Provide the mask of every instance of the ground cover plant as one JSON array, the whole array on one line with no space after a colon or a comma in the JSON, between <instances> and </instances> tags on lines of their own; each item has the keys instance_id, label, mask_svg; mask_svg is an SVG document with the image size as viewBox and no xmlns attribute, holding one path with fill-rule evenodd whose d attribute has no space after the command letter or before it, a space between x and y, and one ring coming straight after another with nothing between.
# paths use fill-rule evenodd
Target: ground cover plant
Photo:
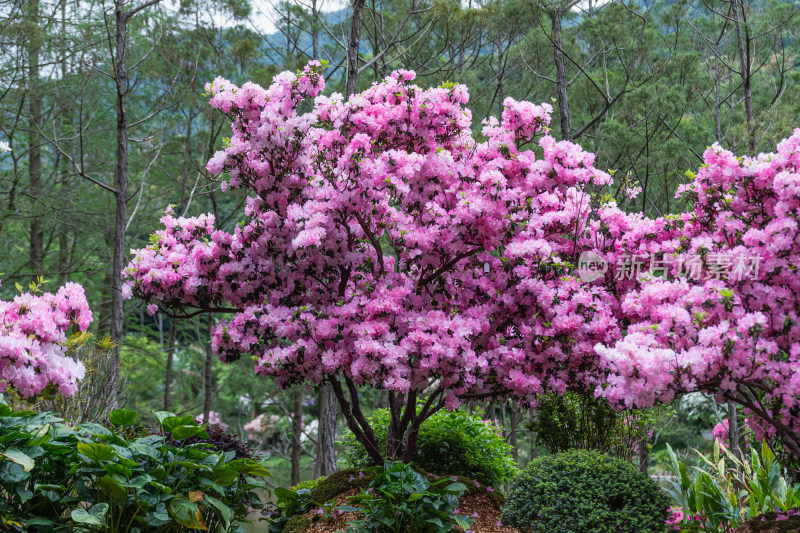
<instances>
[{"instance_id":1,"label":"ground cover plant","mask_svg":"<svg viewBox=\"0 0 800 533\"><path fill-rule=\"evenodd\" d=\"M69 531L156 532L182 531L188 529L223 532L235 530L251 510L265 507L258 491L267 489L263 477L270 473L254 459L237 458L235 450L218 449L207 442L184 442L193 438L209 439L209 434L190 417L178 417L166 412L157 413L159 428L155 431L136 425L136 413L124 409L111 412L108 427L93 423L69 426L52 413L14 412L6 404L0 404L0 488L5 496L0 502L0 519L10 531L45 532Z\"/></svg>"}]
</instances>

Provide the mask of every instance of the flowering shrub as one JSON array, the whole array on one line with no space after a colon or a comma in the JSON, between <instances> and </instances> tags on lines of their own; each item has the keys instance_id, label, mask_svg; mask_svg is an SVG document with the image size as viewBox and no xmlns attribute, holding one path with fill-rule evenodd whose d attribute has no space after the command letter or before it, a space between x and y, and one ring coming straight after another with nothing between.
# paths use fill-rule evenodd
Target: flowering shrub
<instances>
[{"instance_id":1,"label":"flowering shrub","mask_svg":"<svg viewBox=\"0 0 800 533\"><path fill-rule=\"evenodd\" d=\"M677 193L693 204L693 210L678 217L666 217L651 235L629 230L625 239L653 257L673 256L664 276L639 284L621 297L621 310L632 322L623 338L612 345L597 349L609 372L608 385L601 393L612 400L644 408L656 401L669 401L678 393L698 390L737 402L762 421L770 437L779 437L787 451L800 458L800 374L796 370L800 361L800 277L797 272L800 243L797 238L800 203L800 131L778 144L777 153L740 158L716 144L704 152L704 164ZM668 224L675 224L680 233L666 230Z\"/></svg>"},{"instance_id":2,"label":"flowering shrub","mask_svg":"<svg viewBox=\"0 0 800 533\"><path fill-rule=\"evenodd\" d=\"M85 367L67 354L66 342L70 331L85 331L93 319L82 286L68 282L55 293L40 293L38 284L31 284L30 292L22 292L22 287L17 285L21 293L10 302L0 301L0 394L11 386L22 398L30 398L47 391L56 391L66 396L72 395L77 389L78 383L85 375Z\"/></svg>"},{"instance_id":3,"label":"flowering shrub","mask_svg":"<svg viewBox=\"0 0 800 533\"><path fill-rule=\"evenodd\" d=\"M263 440L272 434L280 420L280 417L276 415L269 415L262 413L243 426L243 428L249 440Z\"/></svg>"},{"instance_id":4,"label":"flowering shrub","mask_svg":"<svg viewBox=\"0 0 800 533\"><path fill-rule=\"evenodd\" d=\"M502 513L502 522L532 533L568 532L593 533L662 533L666 531L669 505L667 497L655 483L628 462L592 451L572 450L567 452L548 456L532 461L509 485L506 505Z\"/></svg>"},{"instance_id":5,"label":"flowering shrub","mask_svg":"<svg viewBox=\"0 0 800 533\"><path fill-rule=\"evenodd\" d=\"M234 136L206 165L211 174L227 174L222 187L249 190L244 222L231 233L215 229L212 215L179 219L169 208L149 246L137 251L125 274L124 296L143 298L152 313L159 307L233 313L219 322L211 345L225 362L252 353L258 374L274 377L279 385L331 382L349 427L376 465L388 456L411 460L420 423L441 408L453 409L466 400L502 396L530 403L544 390L594 390L615 405L646 407L685 392L702 391L742 404L762 420L767 431L800 458L800 411L798 405L800 346L797 220L800 207L800 131L778 145L778 153L740 159L716 145L705 152L705 164L679 193L694 206L691 212L652 219L621 211L604 191L612 177L594 167L594 155L549 135L550 106L505 99L503 116L485 121L481 139L473 139L467 89L461 85L424 89L413 84L415 73L401 70L350 99L320 94L324 87L320 64L312 61L300 74L280 73L267 89L248 82L240 88L220 78L207 86L212 106L230 115ZM360 410L357 385L388 389L392 417L385 456ZM589 282L573 274L585 254L605 262L634 266L639 256L666 262L657 276L608 270ZM416 402L423 390L431 393L419 411ZM722 279L737 268L743 279ZM747 264L759 264L758 272L741 270Z\"/></svg>"},{"instance_id":6,"label":"flowering shrub","mask_svg":"<svg viewBox=\"0 0 800 533\"><path fill-rule=\"evenodd\" d=\"M203 414L197 415L195 418L196 423L201 424L206 424L210 427L215 427L225 431L230 426L223 422L219 413L214 411L209 411L207 422L205 419Z\"/></svg>"}]
</instances>

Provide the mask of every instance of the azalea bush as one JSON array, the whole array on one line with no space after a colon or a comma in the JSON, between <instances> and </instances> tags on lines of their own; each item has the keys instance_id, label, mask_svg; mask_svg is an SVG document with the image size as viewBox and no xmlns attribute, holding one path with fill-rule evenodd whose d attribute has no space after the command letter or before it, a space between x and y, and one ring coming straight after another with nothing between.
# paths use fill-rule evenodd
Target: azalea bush
<instances>
[{"instance_id":1,"label":"azalea bush","mask_svg":"<svg viewBox=\"0 0 800 533\"><path fill-rule=\"evenodd\" d=\"M325 94L321 64L311 61L301 73L280 73L266 89L250 82L238 87L221 77L206 86L211 105L231 117L233 135L206 166L228 188L249 192L242 224L230 233L217 229L212 215L183 218L168 209L148 246L136 251L125 273L124 296L144 299L153 314L160 306L180 316L201 312L230 313L218 323L211 346L227 362L252 354L257 373L274 378L279 385L330 383L348 426L375 465L390 457L410 461L417 450L421 423L443 408L452 410L465 401L502 397L529 404L545 391L590 390L616 407L645 408L695 390L744 405L788 454L800 457L800 343L797 221L800 215L800 131L778 145L777 153L739 159L716 144L704 153L704 164L678 192L688 212L652 219L620 209L612 197L612 176L594 167L594 155L549 135L550 106L505 99L501 118L489 117L474 136L467 87L453 83L425 89L414 84L415 73L401 70L349 99ZM387 390L390 418L384 448L360 408L359 385ZM611 267L585 270L586 263Z\"/></svg>"},{"instance_id":2,"label":"azalea bush","mask_svg":"<svg viewBox=\"0 0 800 533\"><path fill-rule=\"evenodd\" d=\"M0 301L0 393L10 389L23 398L29 399L42 394L60 394L71 397L78 388L78 383L85 375L86 370L82 362L76 360L67 353L67 344L70 334L86 331L93 319L82 287L74 283L67 283L54 294L41 291L42 279L36 283L31 283L27 292L17 283L17 288L20 293L10 301Z\"/></svg>"},{"instance_id":3,"label":"azalea bush","mask_svg":"<svg viewBox=\"0 0 800 533\"><path fill-rule=\"evenodd\" d=\"M168 412L158 412L159 429L156 434L136 424L136 412L124 410L112 411L108 427L92 423L84 423L71 427L51 413L14 412L6 404L0 405L0 489L6 497L0 499L0 519L6 530L32 532L71 531L160 532L182 531L186 528L222 532L235 530L251 510L265 507L258 491L266 491L264 478L269 472L253 459L236 457L236 452L219 450L204 442L187 443L190 438L210 437L190 416L178 417Z\"/></svg>"}]
</instances>

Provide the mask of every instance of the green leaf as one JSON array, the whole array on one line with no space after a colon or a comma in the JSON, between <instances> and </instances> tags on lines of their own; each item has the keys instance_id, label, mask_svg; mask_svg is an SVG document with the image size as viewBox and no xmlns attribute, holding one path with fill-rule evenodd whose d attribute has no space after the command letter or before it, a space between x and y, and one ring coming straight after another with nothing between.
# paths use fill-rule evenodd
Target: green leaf
<instances>
[{"instance_id":1,"label":"green leaf","mask_svg":"<svg viewBox=\"0 0 800 533\"><path fill-rule=\"evenodd\" d=\"M164 418L160 423L163 429L168 432L172 432L177 428L182 426L191 425L196 426L194 419L191 415L187 415L182 417L172 416Z\"/></svg>"},{"instance_id":2,"label":"green leaf","mask_svg":"<svg viewBox=\"0 0 800 533\"><path fill-rule=\"evenodd\" d=\"M4 452L0 452L2 456L17 464L21 465L26 472L31 471L34 467L34 461L27 455L19 450L15 448L9 448Z\"/></svg>"},{"instance_id":3,"label":"green leaf","mask_svg":"<svg viewBox=\"0 0 800 533\"><path fill-rule=\"evenodd\" d=\"M254 460L245 458L246 459L239 459L231 461L226 464L227 467L241 474L247 474L266 477L271 475L269 471L263 466Z\"/></svg>"},{"instance_id":4,"label":"green leaf","mask_svg":"<svg viewBox=\"0 0 800 533\"><path fill-rule=\"evenodd\" d=\"M122 487L110 476L107 475L100 478L99 483L100 488L113 504L118 505L124 505L127 499L128 494L126 490Z\"/></svg>"},{"instance_id":5,"label":"green leaf","mask_svg":"<svg viewBox=\"0 0 800 533\"><path fill-rule=\"evenodd\" d=\"M76 522L83 524L101 526L105 525L105 516L109 506L105 503L99 503L93 505L88 511L82 508L71 510L71 518Z\"/></svg>"},{"instance_id":6,"label":"green leaf","mask_svg":"<svg viewBox=\"0 0 800 533\"><path fill-rule=\"evenodd\" d=\"M207 439L208 435L203 428L198 426L182 425L170 430L173 439L179 441L184 440L191 437L200 436Z\"/></svg>"},{"instance_id":7,"label":"green leaf","mask_svg":"<svg viewBox=\"0 0 800 533\"><path fill-rule=\"evenodd\" d=\"M230 529L230 523L233 518L234 514L233 510L221 501L207 494L204 495L204 500L217 510L223 519L225 523L225 530Z\"/></svg>"},{"instance_id":8,"label":"green leaf","mask_svg":"<svg viewBox=\"0 0 800 533\"><path fill-rule=\"evenodd\" d=\"M171 499L169 506L169 511L177 523L183 526L192 529L207 531L208 529L204 521L203 517L197 504L182 496Z\"/></svg>"},{"instance_id":9,"label":"green leaf","mask_svg":"<svg viewBox=\"0 0 800 533\"><path fill-rule=\"evenodd\" d=\"M109 461L115 457L115 451L110 446L94 443L77 443L77 451L81 454L92 460L99 462Z\"/></svg>"},{"instance_id":10,"label":"green leaf","mask_svg":"<svg viewBox=\"0 0 800 533\"><path fill-rule=\"evenodd\" d=\"M153 411L153 414L156 418L159 424L161 425L166 418L171 417L175 417L175 414L171 412L165 411Z\"/></svg>"},{"instance_id":11,"label":"green leaf","mask_svg":"<svg viewBox=\"0 0 800 533\"><path fill-rule=\"evenodd\" d=\"M109 421L116 426L125 428L133 425L137 418L137 414L135 411L124 409L118 409L111 412L109 416Z\"/></svg>"}]
</instances>

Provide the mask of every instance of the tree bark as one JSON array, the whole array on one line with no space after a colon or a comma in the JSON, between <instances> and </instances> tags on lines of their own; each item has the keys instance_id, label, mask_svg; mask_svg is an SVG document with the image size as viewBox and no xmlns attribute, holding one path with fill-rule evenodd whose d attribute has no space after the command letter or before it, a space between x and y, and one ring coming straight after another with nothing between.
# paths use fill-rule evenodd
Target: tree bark
<instances>
[{"instance_id":1,"label":"tree bark","mask_svg":"<svg viewBox=\"0 0 800 533\"><path fill-rule=\"evenodd\" d=\"M294 486L300 482L300 459L302 451L301 441L302 429L302 412L304 391L304 387L298 386L294 392L294 398L292 426L291 474L291 485Z\"/></svg>"},{"instance_id":2,"label":"tree bark","mask_svg":"<svg viewBox=\"0 0 800 533\"><path fill-rule=\"evenodd\" d=\"M744 96L746 118L748 134L748 147L751 155L755 155L756 144L755 135L755 129L752 105L751 74L750 63L750 47L749 30L746 23L744 11L744 6L740 4L740 0L731 0L732 11L736 32L740 66L740 71Z\"/></svg>"},{"instance_id":3,"label":"tree bark","mask_svg":"<svg viewBox=\"0 0 800 533\"><path fill-rule=\"evenodd\" d=\"M639 465L639 469L642 473L647 474L649 467L649 453L648 438L644 437L638 442Z\"/></svg>"},{"instance_id":4,"label":"tree bark","mask_svg":"<svg viewBox=\"0 0 800 533\"><path fill-rule=\"evenodd\" d=\"M566 74L565 61L563 51L562 28L563 11L557 7L550 12L554 47L554 58L556 69L557 101L558 102L561 128L561 136L563 140L572 141L571 120L567 88L568 84Z\"/></svg>"},{"instance_id":5,"label":"tree bark","mask_svg":"<svg viewBox=\"0 0 800 533\"><path fill-rule=\"evenodd\" d=\"M353 10L349 43L347 54L347 73L345 99L349 98L351 95L355 94L357 81L359 73L358 70L358 61L362 21L362 16L365 0L353 0Z\"/></svg>"},{"instance_id":6,"label":"tree bark","mask_svg":"<svg viewBox=\"0 0 800 533\"><path fill-rule=\"evenodd\" d=\"M319 43L318 22L317 20L319 12L317 6L317 0L312 0L311 4L312 10L311 34L312 40L312 59L319 60Z\"/></svg>"},{"instance_id":7,"label":"tree bark","mask_svg":"<svg viewBox=\"0 0 800 533\"><path fill-rule=\"evenodd\" d=\"M42 220L43 216L41 144L41 137L38 133L42 118L42 101L38 86L39 78L39 60L41 44L38 28L39 24L39 0L30 0L27 6L27 15L30 26L28 44L28 72L27 95L30 116L29 133L29 189L32 207L30 215L30 263L32 278L35 280L44 274L44 259L43 244L44 240Z\"/></svg>"},{"instance_id":8,"label":"tree bark","mask_svg":"<svg viewBox=\"0 0 800 533\"><path fill-rule=\"evenodd\" d=\"M518 439L517 427L519 423L519 411L518 406L512 403L510 410L510 426L509 443L512 447L512 456L515 462L519 460Z\"/></svg>"},{"instance_id":9,"label":"tree bark","mask_svg":"<svg viewBox=\"0 0 800 533\"><path fill-rule=\"evenodd\" d=\"M318 398L319 415L318 438L318 446L316 458L314 474L315 478L332 474L336 471L335 440L336 431L337 401L332 386L327 383L320 387Z\"/></svg>"},{"instance_id":10,"label":"tree bark","mask_svg":"<svg viewBox=\"0 0 800 533\"><path fill-rule=\"evenodd\" d=\"M740 431L738 419L737 405L733 402L728 402L727 405L729 426L728 431L729 449L736 457L741 458L742 456L740 448Z\"/></svg>"},{"instance_id":11,"label":"tree bark","mask_svg":"<svg viewBox=\"0 0 800 533\"><path fill-rule=\"evenodd\" d=\"M120 349L124 325L124 303L121 290L121 279L124 263L127 216L128 162L128 126L126 106L126 100L128 89L128 75L126 63L127 47L127 26L129 17L123 0L115 0L115 49L114 74L116 89L116 153L117 157L114 182L116 206L114 228L114 246L112 264L112 293L110 331L113 348L106 366L106 371L112 399L112 407L116 409L120 366Z\"/></svg>"},{"instance_id":12,"label":"tree bark","mask_svg":"<svg viewBox=\"0 0 800 533\"><path fill-rule=\"evenodd\" d=\"M211 344L215 322L213 314L210 314L208 318L208 326L206 350L206 355L203 375L204 379L203 391L204 395L203 400L203 419L206 424L209 422L209 414L211 409L212 393L212 364L214 356Z\"/></svg>"},{"instance_id":13,"label":"tree bark","mask_svg":"<svg viewBox=\"0 0 800 533\"><path fill-rule=\"evenodd\" d=\"M164 411L170 411L170 400L171 386L173 363L173 359L176 343L177 323L177 319L171 318L171 324L169 342L167 352L167 356L164 380Z\"/></svg>"}]
</instances>

